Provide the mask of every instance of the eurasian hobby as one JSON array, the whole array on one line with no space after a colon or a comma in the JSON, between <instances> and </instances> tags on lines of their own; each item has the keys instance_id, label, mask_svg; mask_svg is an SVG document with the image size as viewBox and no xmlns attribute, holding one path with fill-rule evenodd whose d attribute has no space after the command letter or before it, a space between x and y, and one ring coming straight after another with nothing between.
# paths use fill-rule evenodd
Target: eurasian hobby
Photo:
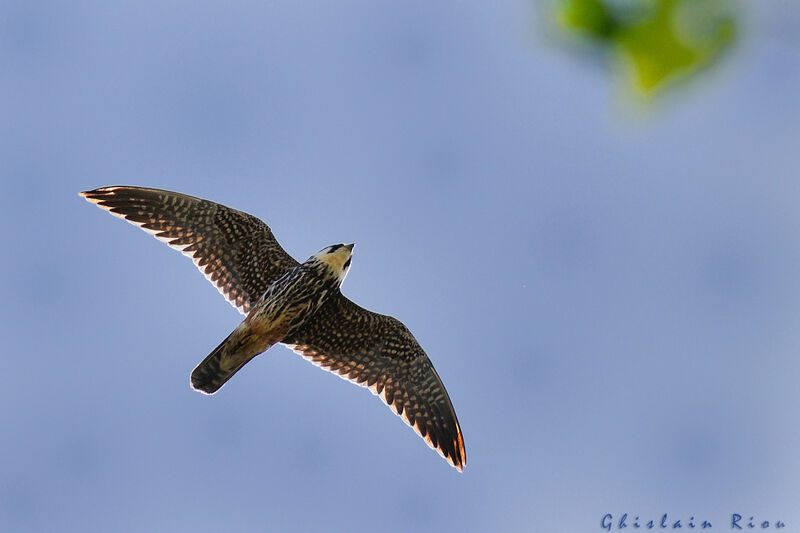
<instances>
[{"instance_id":1,"label":"eurasian hobby","mask_svg":"<svg viewBox=\"0 0 800 533\"><path fill-rule=\"evenodd\" d=\"M276 343L282 343L312 363L360 386L369 388L452 465L461 472L465 464L465 449L459 424L445 387L425 353L405 325L393 317L375 313L360 307L341 294L340 286L350 267L353 245L337 244L326 247L301 264L283 250L267 225L256 217L207 200L163 190L115 185L81 193L87 200L141 228L191 258L204 275L245 318L234 331L195 368L191 375L192 388L212 395L250 360Z\"/></svg>"}]
</instances>

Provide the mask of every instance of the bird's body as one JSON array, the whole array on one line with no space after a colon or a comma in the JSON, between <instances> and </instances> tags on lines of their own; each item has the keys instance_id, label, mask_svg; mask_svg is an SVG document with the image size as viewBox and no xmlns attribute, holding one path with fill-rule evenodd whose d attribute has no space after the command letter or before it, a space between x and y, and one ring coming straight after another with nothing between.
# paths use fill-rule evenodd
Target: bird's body
<instances>
[{"instance_id":1,"label":"bird's body","mask_svg":"<svg viewBox=\"0 0 800 533\"><path fill-rule=\"evenodd\" d=\"M395 318L365 310L342 295L339 288L350 266L353 245L338 244L326 247L300 265L280 247L268 226L255 217L206 200L168 191L136 187L108 187L81 193L86 199L142 228L188 256L234 307L246 316L233 332L195 368L190 378L193 388L212 395L250 360L276 343L283 343L311 362L373 392L459 471L465 464L464 444L459 424L445 388L425 353L405 326Z\"/></svg>"},{"instance_id":2,"label":"bird's body","mask_svg":"<svg viewBox=\"0 0 800 533\"><path fill-rule=\"evenodd\" d=\"M242 323L202 362L196 367L191 376L192 388L212 395L236 372L251 359L285 338L304 324L339 287L346 274L353 245L331 245L310 258L303 264L293 267L271 285L255 304Z\"/></svg>"}]
</instances>

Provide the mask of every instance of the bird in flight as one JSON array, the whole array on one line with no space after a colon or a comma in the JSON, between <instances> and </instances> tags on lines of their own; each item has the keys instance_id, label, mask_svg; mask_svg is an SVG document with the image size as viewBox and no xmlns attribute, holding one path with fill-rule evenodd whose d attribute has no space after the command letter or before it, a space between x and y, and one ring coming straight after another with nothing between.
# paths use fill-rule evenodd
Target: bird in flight
<instances>
[{"instance_id":1,"label":"bird in flight","mask_svg":"<svg viewBox=\"0 0 800 533\"><path fill-rule=\"evenodd\" d=\"M359 306L340 293L340 286L350 268L353 244L337 244L324 248L301 264L283 250L266 224L256 217L207 200L164 190L127 186L112 186L79 193L87 200L139 227L192 259L198 268L229 302L246 317L233 332L196 367L191 375L191 386L202 393L213 394L250 360L276 343L282 343L312 363L373 392L455 468L462 472L465 463L465 451L462 433L447 391L428 357L405 325L393 317L372 312Z\"/></svg>"}]
</instances>

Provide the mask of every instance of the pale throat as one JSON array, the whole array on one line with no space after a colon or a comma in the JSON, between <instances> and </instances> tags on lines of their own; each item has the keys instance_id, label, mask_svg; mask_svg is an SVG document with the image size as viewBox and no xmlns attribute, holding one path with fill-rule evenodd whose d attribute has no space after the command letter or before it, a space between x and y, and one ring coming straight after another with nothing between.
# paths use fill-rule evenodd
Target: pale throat
<instances>
[{"instance_id":1,"label":"pale throat","mask_svg":"<svg viewBox=\"0 0 800 533\"><path fill-rule=\"evenodd\" d=\"M340 275L341 275L344 269L344 265L350 257L351 253L345 248L341 248L330 254L325 254L319 259L324 263L325 263L335 272Z\"/></svg>"}]
</instances>

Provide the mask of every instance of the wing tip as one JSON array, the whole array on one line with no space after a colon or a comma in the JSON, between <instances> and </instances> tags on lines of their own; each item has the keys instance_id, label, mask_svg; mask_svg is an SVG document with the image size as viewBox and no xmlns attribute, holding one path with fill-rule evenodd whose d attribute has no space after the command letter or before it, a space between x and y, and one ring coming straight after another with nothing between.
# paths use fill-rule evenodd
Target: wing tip
<instances>
[{"instance_id":1,"label":"wing tip","mask_svg":"<svg viewBox=\"0 0 800 533\"><path fill-rule=\"evenodd\" d=\"M128 216L115 210L113 199L116 196L115 191L126 188L122 186L109 186L87 191L83 191L79 192L79 195L89 202L110 213L113 215L123 219L128 220Z\"/></svg>"},{"instance_id":2,"label":"wing tip","mask_svg":"<svg viewBox=\"0 0 800 533\"><path fill-rule=\"evenodd\" d=\"M460 426L457 426L457 438L454 444L454 449L457 450L458 456L458 460L453 462L453 466L460 472L463 473L463 470L466 465L466 459L465 448L463 438L461 431Z\"/></svg>"},{"instance_id":3,"label":"wing tip","mask_svg":"<svg viewBox=\"0 0 800 533\"><path fill-rule=\"evenodd\" d=\"M85 197L90 196L103 195L112 193L116 190L123 188L122 186L108 186L106 187L101 187L96 189L83 191L79 192L79 195Z\"/></svg>"},{"instance_id":4,"label":"wing tip","mask_svg":"<svg viewBox=\"0 0 800 533\"><path fill-rule=\"evenodd\" d=\"M454 467L459 473L463 473L466 463L464 447L462 436L459 427L458 432L458 438L453 443L453 451L451 456L444 451L443 447L439 446L433 448L444 457L450 465Z\"/></svg>"},{"instance_id":5,"label":"wing tip","mask_svg":"<svg viewBox=\"0 0 800 533\"><path fill-rule=\"evenodd\" d=\"M463 471L466 465L466 461L464 460L463 455L457 455L456 457L452 457L445 455L442 452L440 448L436 448L436 451L440 453L447 461L450 465L456 469L459 473L463 473ZM454 449L459 450L459 443L454 441Z\"/></svg>"},{"instance_id":6,"label":"wing tip","mask_svg":"<svg viewBox=\"0 0 800 533\"><path fill-rule=\"evenodd\" d=\"M439 440L435 445L428 434L422 438L429 446L437 452L452 466L462 474L466 464L466 456L463 438L460 427L456 420L456 437L452 441L452 446L446 446L442 444L447 441ZM411 426L420 436L423 436L419 428L416 424Z\"/></svg>"},{"instance_id":7,"label":"wing tip","mask_svg":"<svg viewBox=\"0 0 800 533\"><path fill-rule=\"evenodd\" d=\"M89 202L97 204L100 200L96 194L99 190L93 190L91 191L82 191L77 194L82 197Z\"/></svg>"},{"instance_id":8,"label":"wing tip","mask_svg":"<svg viewBox=\"0 0 800 533\"><path fill-rule=\"evenodd\" d=\"M447 441L437 438L435 443L428 429L424 435L422 428L419 423L412 424L404 413L399 417L418 434L429 447L435 451L452 466L461 473L466 465L466 461L464 445L460 427L456 420L456 437L452 442L452 447L443 445ZM388 403L393 411L397 414L396 407Z\"/></svg>"},{"instance_id":9,"label":"wing tip","mask_svg":"<svg viewBox=\"0 0 800 533\"><path fill-rule=\"evenodd\" d=\"M120 188L119 186L112 186L108 187L104 187L92 190L82 191L77 194L82 197L88 201L95 204L99 204L110 196L113 195L114 191ZM102 205L99 206L103 207Z\"/></svg>"}]
</instances>

